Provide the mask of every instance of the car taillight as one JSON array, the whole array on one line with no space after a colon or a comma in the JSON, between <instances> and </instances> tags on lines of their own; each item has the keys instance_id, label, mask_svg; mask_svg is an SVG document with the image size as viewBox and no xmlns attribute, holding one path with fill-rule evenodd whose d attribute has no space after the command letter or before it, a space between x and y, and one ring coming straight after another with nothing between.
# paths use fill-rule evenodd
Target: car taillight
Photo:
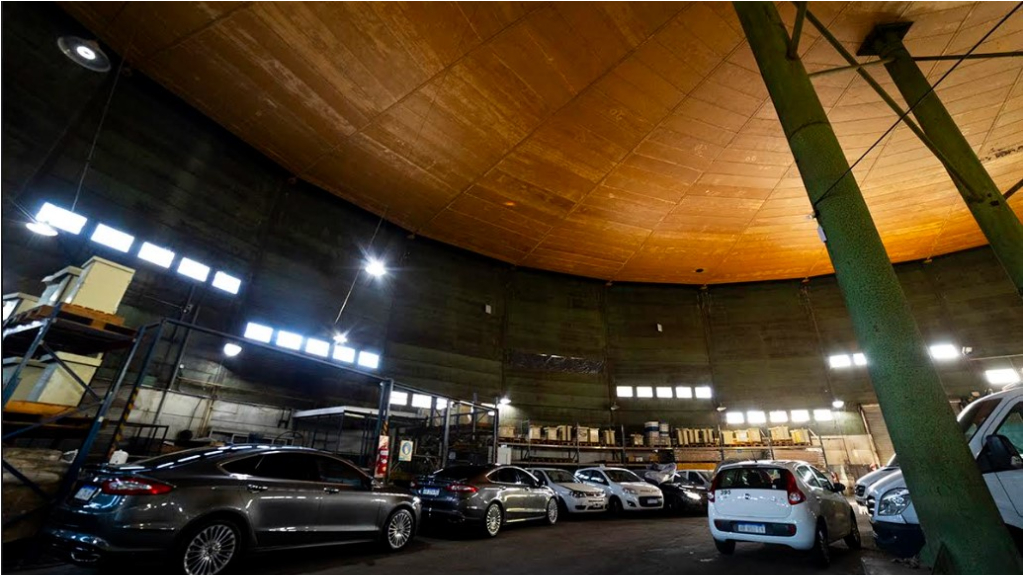
<instances>
[{"instance_id":1,"label":"car taillight","mask_svg":"<svg viewBox=\"0 0 1024 576\"><path fill-rule=\"evenodd\" d=\"M414 480L413 479L410 483L410 487L411 489L415 489L420 487L420 483L418 481Z\"/></svg>"},{"instance_id":2,"label":"car taillight","mask_svg":"<svg viewBox=\"0 0 1024 576\"><path fill-rule=\"evenodd\" d=\"M708 491L707 496L707 500L712 503L715 502L715 492L719 486L721 478L721 474L715 475L715 477Z\"/></svg>"},{"instance_id":3,"label":"car taillight","mask_svg":"<svg viewBox=\"0 0 1024 576\"><path fill-rule=\"evenodd\" d=\"M101 486L101 492L106 494L121 495L157 495L167 493L172 490L172 486L152 480L136 477L128 477L126 478L118 478L104 481Z\"/></svg>"},{"instance_id":4,"label":"car taillight","mask_svg":"<svg viewBox=\"0 0 1024 576\"><path fill-rule=\"evenodd\" d=\"M799 488L795 476L790 472L785 470L786 478L786 486L788 502L792 505L798 504L806 500L804 493Z\"/></svg>"},{"instance_id":5,"label":"car taillight","mask_svg":"<svg viewBox=\"0 0 1024 576\"><path fill-rule=\"evenodd\" d=\"M448 485L445 489L446 491L458 493L475 493L479 490L475 486L455 483Z\"/></svg>"}]
</instances>

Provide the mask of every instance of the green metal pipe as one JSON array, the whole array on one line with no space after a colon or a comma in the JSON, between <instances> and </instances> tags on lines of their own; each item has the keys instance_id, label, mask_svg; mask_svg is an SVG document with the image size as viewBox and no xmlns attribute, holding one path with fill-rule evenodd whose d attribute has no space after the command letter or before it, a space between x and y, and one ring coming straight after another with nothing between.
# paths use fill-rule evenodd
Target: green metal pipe
<instances>
[{"instance_id":1,"label":"green metal pipe","mask_svg":"<svg viewBox=\"0 0 1024 576\"><path fill-rule=\"evenodd\" d=\"M1021 222L1007 204L1006 200L920 69L902 43L901 36L895 30L878 27L872 34L874 41L872 48L884 59L890 60L884 65L904 99L910 105L919 125L956 175L953 180L976 221L1020 295L1022 290L1022 258L1024 242Z\"/></svg>"},{"instance_id":2,"label":"green metal pipe","mask_svg":"<svg viewBox=\"0 0 1024 576\"><path fill-rule=\"evenodd\" d=\"M963 573L1021 573L1021 561L959 429L926 347L855 179L801 61L786 59L788 35L775 7L771 2L734 2L734 6L770 94L826 240L826 246L861 348L867 357L869 373L926 537L944 548L954 570Z\"/></svg>"}]
</instances>

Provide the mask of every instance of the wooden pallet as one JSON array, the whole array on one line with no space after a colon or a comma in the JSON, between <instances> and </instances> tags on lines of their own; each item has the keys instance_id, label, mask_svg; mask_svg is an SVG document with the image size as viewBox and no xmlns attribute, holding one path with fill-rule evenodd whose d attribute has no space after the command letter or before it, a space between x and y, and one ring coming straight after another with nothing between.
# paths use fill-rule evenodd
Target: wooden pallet
<instances>
[{"instance_id":1,"label":"wooden pallet","mask_svg":"<svg viewBox=\"0 0 1024 576\"><path fill-rule=\"evenodd\" d=\"M73 304L67 303L62 305L57 314L56 318L72 321L102 330L124 331L124 318L116 315ZM21 313L14 320L19 323L28 322L46 319L53 314L54 306L42 305Z\"/></svg>"}]
</instances>

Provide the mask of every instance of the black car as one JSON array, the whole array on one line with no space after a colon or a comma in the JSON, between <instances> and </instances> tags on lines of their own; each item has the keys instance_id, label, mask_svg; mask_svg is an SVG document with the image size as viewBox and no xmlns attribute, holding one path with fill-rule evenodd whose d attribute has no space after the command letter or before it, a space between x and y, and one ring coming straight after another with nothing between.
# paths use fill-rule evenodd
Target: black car
<instances>
[{"instance_id":1,"label":"black car","mask_svg":"<svg viewBox=\"0 0 1024 576\"><path fill-rule=\"evenodd\" d=\"M678 471L669 480L657 484L648 478L648 482L657 485L662 491L665 497L665 510L671 514L705 513L707 509L707 488L701 478L690 478L690 474L698 474L694 472Z\"/></svg>"}]
</instances>

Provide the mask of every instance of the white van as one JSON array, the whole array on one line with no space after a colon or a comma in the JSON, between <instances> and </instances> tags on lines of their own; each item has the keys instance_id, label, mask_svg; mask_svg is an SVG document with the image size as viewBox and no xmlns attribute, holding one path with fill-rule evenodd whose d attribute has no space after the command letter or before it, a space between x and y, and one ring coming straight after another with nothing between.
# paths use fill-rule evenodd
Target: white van
<instances>
[{"instance_id":1,"label":"white van","mask_svg":"<svg viewBox=\"0 0 1024 576\"><path fill-rule=\"evenodd\" d=\"M1022 535L1022 493L1024 489L1024 472L1022 468L1022 403L1024 395L1019 385L971 402L958 416L958 422L1003 519L1020 545ZM906 557L918 554L924 543L924 535L901 471L897 470L871 484L867 489L866 503L870 515L875 541L878 547L897 556Z\"/></svg>"}]
</instances>

